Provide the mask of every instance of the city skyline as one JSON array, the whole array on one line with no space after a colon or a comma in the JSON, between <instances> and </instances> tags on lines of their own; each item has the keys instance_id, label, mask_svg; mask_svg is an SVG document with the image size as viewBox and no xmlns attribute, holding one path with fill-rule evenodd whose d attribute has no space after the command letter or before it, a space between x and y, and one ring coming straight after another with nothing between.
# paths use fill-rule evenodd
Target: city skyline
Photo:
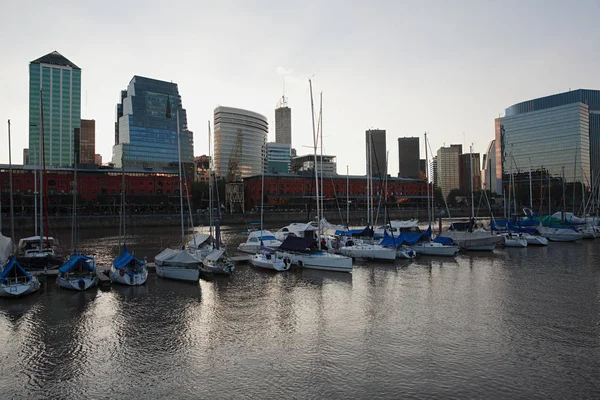
<instances>
[{"instance_id":1,"label":"city skyline","mask_svg":"<svg viewBox=\"0 0 600 400\"><path fill-rule=\"evenodd\" d=\"M105 160L110 160L116 101L123 84L135 74L178 83L188 111L189 126L203 127L216 106L223 104L253 110L267 116L270 127L267 141L275 141L274 106L283 93L294 111L292 121L292 145L300 155L310 153L312 135L308 78L312 76L315 94L323 91L324 153L337 155L338 173L344 173L348 163L352 174L366 173L362 135L365 130L377 127L387 130L387 147L390 151L388 173L395 176L398 163L397 137L422 136L426 130L433 151L451 143L474 144L474 152L484 153L494 134L494 121L511 104L572 89L597 87L594 71L600 59L589 51L597 34L594 22L599 14L596 2L579 3L585 14L567 4L536 1L498 5L464 1L461 8L442 4L357 5L342 9L336 2L319 6L319 13L313 13L310 6L291 3L210 5L197 8L191 4L179 5L181 18L171 21L162 18L167 10L159 2L121 4L119 16L106 13L107 5L40 4L31 16L25 3L6 4L6 23L0 29L0 41L5 51L1 84L0 118L11 119L13 136L12 157L14 163L22 162L22 149L28 147L28 62L55 49L82 69L81 118L96 120L96 148ZM208 137L201 127L194 132L195 155L208 154ZM588 61L574 71L568 61L584 55ZM217 22L227 17L235 28L223 32ZM130 25L132 15L145 20L144 27ZM361 23L365 18L380 20L375 28ZM137 46L113 46L124 37ZM205 17L202 24L193 23L200 9ZM7 150L0 153L0 164L8 161ZM204 62L204 54L212 54L211 59L227 62ZM333 36L332 31L351 33ZM60 29L67 20L71 28ZM422 143L419 157L425 158ZM203 48L202 54L189 49ZM161 25L160 33L152 27Z\"/></svg>"}]
</instances>

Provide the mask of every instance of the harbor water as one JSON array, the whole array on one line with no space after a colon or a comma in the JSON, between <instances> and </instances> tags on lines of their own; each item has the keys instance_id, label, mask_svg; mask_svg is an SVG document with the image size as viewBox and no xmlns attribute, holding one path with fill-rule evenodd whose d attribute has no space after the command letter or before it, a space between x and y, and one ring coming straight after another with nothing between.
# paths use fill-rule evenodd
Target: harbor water
<instances>
[{"instance_id":1,"label":"harbor water","mask_svg":"<svg viewBox=\"0 0 600 400\"><path fill-rule=\"evenodd\" d=\"M186 399L230 399L325 398L329 399L464 398L600 398L600 240L552 244L547 247L498 249L491 253L463 253L452 259L425 257L388 263L355 261L352 274L297 269L279 274L261 271L240 263L232 276L193 284L164 280L151 273L145 286L73 292L58 288L50 280L40 292L20 299L0 299L0 398ZM181 245L177 227L137 229L128 242L128 248L149 261L162 249ZM113 230L87 230L80 232L80 251L96 254L99 267L108 267L118 252L119 239ZM238 228L224 226L223 238L232 250L244 239ZM63 247L68 249L70 232L58 232Z\"/></svg>"}]
</instances>

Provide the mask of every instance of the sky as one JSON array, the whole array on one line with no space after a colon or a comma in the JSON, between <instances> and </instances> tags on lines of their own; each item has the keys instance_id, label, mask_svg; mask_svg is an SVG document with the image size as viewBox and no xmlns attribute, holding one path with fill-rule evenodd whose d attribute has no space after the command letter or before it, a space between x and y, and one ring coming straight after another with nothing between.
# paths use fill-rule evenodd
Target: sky
<instances>
[{"instance_id":1,"label":"sky","mask_svg":"<svg viewBox=\"0 0 600 400\"><path fill-rule=\"evenodd\" d=\"M115 106L134 74L177 83L188 118L188 126L194 133L194 154L208 154L208 123L217 105L248 109L265 115L269 121L269 141L275 141L274 109L284 93L292 110L292 145L301 154L311 153L313 142L308 78L312 78L316 107L319 93L323 92L323 152L337 156L338 173L365 174L365 130L372 128L387 130L388 172L394 177L398 172L397 137L421 137L421 158L426 158L422 134L427 131L431 149L460 142L466 150L472 144L474 152L485 152L494 135L494 121L508 106L525 100L579 88L599 89L600 2L596 1L456 1L372 1L368 2L326 1L176 1L45 1L3 1L0 29L0 121L11 120L13 164L22 164L22 149L28 147L28 62L55 50L82 68L82 118L96 120L96 152L102 154L104 163L110 161L114 139ZM8 163L7 124L0 132L0 163Z\"/></svg>"}]
</instances>

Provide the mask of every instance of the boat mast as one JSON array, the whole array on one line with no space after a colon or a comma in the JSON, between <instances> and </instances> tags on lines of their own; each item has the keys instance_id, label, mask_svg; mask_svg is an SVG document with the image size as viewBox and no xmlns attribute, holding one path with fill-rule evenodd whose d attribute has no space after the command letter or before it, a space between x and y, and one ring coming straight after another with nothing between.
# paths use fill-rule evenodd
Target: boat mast
<instances>
[{"instance_id":1,"label":"boat mast","mask_svg":"<svg viewBox=\"0 0 600 400\"><path fill-rule=\"evenodd\" d=\"M349 165L346 166L347 172L346 197L346 201L347 205L346 210L347 223L346 228L349 229L349 208L350 204L349 195Z\"/></svg>"},{"instance_id":2,"label":"boat mast","mask_svg":"<svg viewBox=\"0 0 600 400\"><path fill-rule=\"evenodd\" d=\"M563 224L566 220L566 200L565 181L565 168L566 167L562 166L562 187L563 191L562 202L563 203L562 218Z\"/></svg>"},{"instance_id":3,"label":"boat mast","mask_svg":"<svg viewBox=\"0 0 600 400\"><path fill-rule=\"evenodd\" d=\"M315 188L317 211L317 219L320 223L320 213L319 190L319 180L317 172L317 164L318 166L317 157L317 138L315 122L314 109L313 95L312 90L312 83L310 78L309 83L311 102L311 113L312 119L313 139L314 160L315 182ZM320 224L319 222L318 233L319 237L317 241L318 249L321 250L320 237L321 232L320 229Z\"/></svg>"},{"instance_id":4,"label":"boat mast","mask_svg":"<svg viewBox=\"0 0 600 400\"><path fill-rule=\"evenodd\" d=\"M209 135L208 133L209 147L209 170L208 168L209 177L208 181L209 187L209 202L208 206L209 210L209 232L210 240L213 241L213 221L212 208L213 210L212 203L212 168L211 145L211 136L210 119L208 122L208 127Z\"/></svg>"},{"instance_id":5,"label":"boat mast","mask_svg":"<svg viewBox=\"0 0 600 400\"><path fill-rule=\"evenodd\" d=\"M318 219L319 229L319 233L321 236L321 221L324 216L324 198L323 181L324 177L323 164L323 132L322 109L322 92L320 92L320 101L319 124L319 130L320 138L318 139L320 142L320 170L321 174L320 179L320 209L322 214Z\"/></svg>"},{"instance_id":6,"label":"boat mast","mask_svg":"<svg viewBox=\"0 0 600 400\"><path fill-rule=\"evenodd\" d=\"M539 227L542 227L543 207L543 165L541 165L540 168L540 205L539 210L540 208L539 217L540 221L539 222Z\"/></svg>"},{"instance_id":7,"label":"boat mast","mask_svg":"<svg viewBox=\"0 0 600 400\"><path fill-rule=\"evenodd\" d=\"M72 238L71 236L72 244L72 248L73 254L76 254L77 238L76 226L77 222L77 173L78 153L75 149L75 154L73 168L74 173L73 182L73 199L72 222Z\"/></svg>"},{"instance_id":8,"label":"boat mast","mask_svg":"<svg viewBox=\"0 0 600 400\"><path fill-rule=\"evenodd\" d=\"M431 218L430 199L429 180L427 170L426 172L426 177L427 199L427 207L428 223L430 229L431 227ZM428 163L428 159L427 138L427 134L425 131L424 136L425 145L426 161L426 171L427 169Z\"/></svg>"},{"instance_id":9,"label":"boat mast","mask_svg":"<svg viewBox=\"0 0 600 400\"><path fill-rule=\"evenodd\" d=\"M262 239L263 237L263 233L264 211L264 172L265 168L264 164L265 160L264 157L261 157L261 189L261 218L260 223L261 229L260 236L260 240L261 246L263 243Z\"/></svg>"},{"instance_id":10,"label":"boat mast","mask_svg":"<svg viewBox=\"0 0 600 400\"><path fill-rule=\"evenodd\" d=\"M9 157L9 175L10 205L11 229L11 238L14 242L15 239L14 226L14 219L13 196L13 176L12 169L11 146L11 129L10 118L8 121L8 135Z\"/></svg>"},{"instance_id":11,"label":"boat mast","mask_svg":"<svg viewBox=\"0 0 600 400\"><path fill-rule=\"evenodd\" d=\"M471 200L471 218L474 218L474 205L473 176L472 157L472 144L470 147L470 180Z\"/></svg>"},{"instance_id":12,"label":"boat mast","mask_svg":"<svg viewBox=\"0 0 600 400\"><path fill-rule=\"evenodd\" d=\"M530 205L530 209L533 210L532 193L532 175L531 164L531 160L529 157L529 163L530 161L529 168L529 189Z\"/></svg>"},{"instance_id":13,"label":"boat mast","mask_svg":"<svg viewBox=\"0 0 600 400\"><path fill-rule=\"evenodd\" d=\"M184 222L183 203L182 180L183 178L181 160L181 140L180 136L179 115L179 109L181 105L177 104L176 117L176 122L177 126L176 129L177 133L178 151L179 186L180 208L181 232L181 249L183 250L185 249L184 234ZM170 102L170 98L166 101Z\"/></svg>"},{"instance_id":14,"label":"boat mast","mask_svg":"<svg viewBox=\"0 0 600 400\"><path fill-rule=\"evenodd\" d=\"M41 123L40 146L40 159L42 170L40 174L40 250L44 248L43 243L43 239L42 228L45 232L46 242L46 246L49 247L48 217L48 202L45 198L47 191L47 181L45 178L46 173L45 162L45 151L44 128L43 98L42 94L44 89L40 88L40 105Z\"/></svg>"},{"instance_id":15,"label":"boat mast","mask_svg":"<svg viewBox=\"0 0 600 400\"><path fill-rule=\"evenodd\" d=\"M121 186L121 220L120 233L122 231L123 238L122 239L122 244L125 248L126 240L126 208L125 201L126 185L125 181L124 160L124 156L125 146L122 146L121 163L122 163Z\"/></svg>"}]
</instances>

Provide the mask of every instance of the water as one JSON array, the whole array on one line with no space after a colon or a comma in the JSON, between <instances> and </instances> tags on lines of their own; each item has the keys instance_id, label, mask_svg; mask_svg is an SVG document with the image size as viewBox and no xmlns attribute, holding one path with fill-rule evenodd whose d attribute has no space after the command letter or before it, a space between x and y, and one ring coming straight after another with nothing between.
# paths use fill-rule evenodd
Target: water
<instances>
[{"instance_id":1,"label":"water","mask_svg":"<svg viewBox=\"0 0 600 400\"><path fill-rule=\"evenodd\" d=\"M0 398L145 398L336 398L596 398L600 397L600 271L600 241L585 241L578 243L552 243L548 248L500 249L491 254L466 254L451 260L427 258L390 264L357 261L352 274L310 271L291 271L280 274L257 271L246 265L238 265L233 276L196 285L162 280L152 273L145 287L134 288L114 286L108 291L71 292L48 285L42 293L18 300L0 300ZM150 260L165 246L176 246L179 240L176 228L138 231L129 247ZM95 249L99 263L108 264L118 251L118 238L110 231L82 231L81 250ZM225 227L225 238L233 248L243 238ZM68 232L56 236L68 238Z\"/></svg>"}]
</instances>

